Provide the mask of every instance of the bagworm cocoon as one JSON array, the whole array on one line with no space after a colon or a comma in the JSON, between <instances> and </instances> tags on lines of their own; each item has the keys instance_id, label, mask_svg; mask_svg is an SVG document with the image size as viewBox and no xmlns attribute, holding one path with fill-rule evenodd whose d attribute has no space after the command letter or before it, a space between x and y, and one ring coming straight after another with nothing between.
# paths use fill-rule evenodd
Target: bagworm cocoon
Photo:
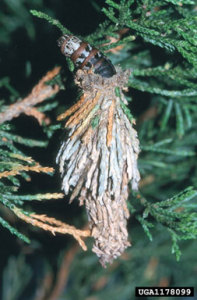
<instances>
[{"instance_id":1,"label":"bagworm cocoon","mask_svg":"<svg viewBox=\"0 0 197 300\"><path fill-rule=\"evenodd\" d=\"M68 117L66 122L67 134L67 138L63 141L57 157L57 161L62 179L62 188L66 194L71 194L70 200L78 198L81 205L85 205L90 223L91 232L94 239L93 250L99 258L100 262L104 267L107 263L111 263L114 259L121 255L130 244L128 240L127 221L129 217L129 213L126 202L128 198L130 182L133 190L137 190L140 177L137 165L137 160L139 152L139 143L136 132L127 116L123 110L122 105L127 105L127 101L122 91L124 90L128 80L129 71L124 72L119 69L109 78L104 77L100 74L92 73L83 69L77 71L75 78L75 82L83 91L83 95L79 101L63 114L59 116L59 120ZM119 91L118 96L116 92L117 87Z\"/></svg>"}]
</instances>

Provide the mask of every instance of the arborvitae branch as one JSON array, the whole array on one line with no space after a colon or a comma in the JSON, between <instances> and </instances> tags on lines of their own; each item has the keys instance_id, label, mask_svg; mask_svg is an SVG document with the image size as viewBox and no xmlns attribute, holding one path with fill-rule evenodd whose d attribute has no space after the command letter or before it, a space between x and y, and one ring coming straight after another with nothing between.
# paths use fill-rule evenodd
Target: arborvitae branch
<instances>
[{"instance_id":1,"label":"arborvitae branch","mask_svg":"<svg viewBox=\"0 0 197 300\"><path fill-rule=\"evenodd\" d=\"M47 20L48 22L57 27L61 30L63 34L71 34L71 32L62 25L59 21L52 18L46 14L45 13L34 10L30 10L31 14L39 18Z\"/></svg>"},{"instance_id":2,"label":"arborvitae branch","mask_svg":"<svg viewBox=\"0 0 197 300\"><path fill-rule=\"evenodd\" d=\"M26 236L21 233L16 229L13 227L7 222L2 218L0 216L0 224L4 227L8 229L11 233L15 235L20 239L27 243L30 243L30 241Z\"/></svg>"},{"instance_id":3,"label":"arborvitae branch","mask_svg":"<svg viewBox=\"0 0 197 300\"><path fill-rule=\"evenodd\" d=\"M164 201L154 203L150 203L142 197L141 204L146 207L143 214L143 218L136 216L142 225L150 240L152 240L152 236L149 230L149 228L153 227L153 222L147 221L148 215L150 215L168 228L170 233L171 233L173 242L172 247L172 253L176 254L177 259L179 259L181 252L177 243L179 240L193 239L197 237L197 213L191 213L190 201L197 198L197 190L193 190L193 188L189 187L177 195L171 198Z\"/></svg>"},{"instance_id":4,"label":"arborvitae branch","mask_svg":"<svg viewBox=\"0 0 197 300\"><path fill-rule=\"evenodd\" d=\"M31 93L25 98L24 99L19 101L7 108L4 112L0 113L0 124L6 122L4 121L9 121L17 117L22 113L24 113L28 115L32 115L39 121L40 125L44 119L48 119L40 112L36 110L34 106L38 104L51 97L59 91L59 87L56 83L53 87L53 85L47 85L47 81L48 82L55 78L54 77L58 75L60 71L60 67L56 67L45 75L33 89ZM53 84L54 80L52 83Z\"/></svg>"}]
</instances>

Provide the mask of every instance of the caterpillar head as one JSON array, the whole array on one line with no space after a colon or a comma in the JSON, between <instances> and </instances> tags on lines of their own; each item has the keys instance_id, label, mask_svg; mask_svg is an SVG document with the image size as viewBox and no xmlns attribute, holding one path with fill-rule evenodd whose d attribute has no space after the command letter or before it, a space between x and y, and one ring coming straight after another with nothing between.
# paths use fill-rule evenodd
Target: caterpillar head
<instances>
[{"instance_id":1,"label":"caterpillar head","mask_svg":"<svg viewBox=\"0 0 197 300\"><path fill-rule=\"evenodd\" d=\"M66 35L61 36L57 41L58 45L61 49L62 54L68 57L71 57L74 52L79 48L82 41L78 38L76 36L68 35L64 34Z\"/></svg>"}]
</instances>

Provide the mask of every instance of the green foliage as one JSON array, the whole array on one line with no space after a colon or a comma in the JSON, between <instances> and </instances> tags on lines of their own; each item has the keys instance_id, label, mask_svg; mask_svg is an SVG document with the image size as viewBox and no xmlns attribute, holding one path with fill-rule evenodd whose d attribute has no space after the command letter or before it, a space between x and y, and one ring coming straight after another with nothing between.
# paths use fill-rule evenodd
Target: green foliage
<instances>
[{"instance_id":1,"label":"green foliage","mask_svg":"<svg viewBox=\"0 0 197 300\"><path fill-rule=\"evenodd\" d=\"M0 126L0 190L0 203L6 208L14 212L15 206L22 206L25 201L29 201L36 200L40 201L47 198L45 194L25 195L18 193L18 191L21 185L21 181L15 175L21 175L21 177L28 181L30 177L28 173L28 168L31 172L31 167L36 165L35 161L30 158L25 156L14 144L15 143L24 145L30 147L46 147L47 142L40 141L24 138L15 134L16 133L11 133L11 127L5 123ZM0 224L20 239L30 244L30 240L11 225L4 219L0 216ZM36 171L40 173L39 166ZM5 173L10 171L10 175ZM23 211L25 214L29 212Z\"/></svg>"},{"instance_id":2,"label":"green foliage","mask_svg":"<svg viewBox=\"0 0 197 300\"><path fill-rule=\"evenodd\" d=\"M92 127L92 128L96 128L98 126L99 122L99 116L96 116L92 121L91 123Z\"/></svg>"},{"instance_id":3,"label":"green foliage","mask_svg":"<svg viewBox=\"0 0 197 300\"><path fill-rule=\"evenodd\" d=\"M39 18L44 19L61 30L63 34L71 34L71 32L69 30L65 29L65 28L59 21L52 18L46 14L45 13L34 10L30 10L31 14Z\"/></svg>"},{"instance_id":4,"label":"green foliage","mask_svg":"<svg viewBox=\"0 0 197 300\"><path fill-rule=\"evenodd\" d=\"M30 241L26 236L22 234L16 229L7 222L2 218L0 216L0 224L4 227L8 229L11 233L15 235L20 239L27 243L30 243Z\"/></svg>"},{"instance_id":5,"label":"green foliage","mask_svg":"<svg viewBox=\"0 0 197 300\"><path fill-rule=\"evenodd\" d=\"M145 208L142 219L139 215L137 218L142 225L150 240L152 240L152 236L150 233L149 228L154 226L151 222L147 222L146 219L149 215L158 222L163 225L167 227L172 237L173 244L172 247L172 253L175 253L178 260L180 259L181 252L178 246L178 241L197 238L197 212L194 212L193 210L192 200L196 200L197 196L197 190L193 190L193 187L189 187L177 195L169 199L158 202L152 203L149 202L144 198L141 199L141 203Z\"/></svg>"},{"instance_id":6,"label":"green foliage","mask_svg":"<svg viewBox=\"0 0 197 300\"><path fill-rule=\"evenodd\" d=\"M0 81L0 88L3 87L5 87L10 93L13 97L19 97L19 93L14 89L10 83L10 81L8 77L3 77L5 78L1 78Z\"/></svg>"}]
</instances>

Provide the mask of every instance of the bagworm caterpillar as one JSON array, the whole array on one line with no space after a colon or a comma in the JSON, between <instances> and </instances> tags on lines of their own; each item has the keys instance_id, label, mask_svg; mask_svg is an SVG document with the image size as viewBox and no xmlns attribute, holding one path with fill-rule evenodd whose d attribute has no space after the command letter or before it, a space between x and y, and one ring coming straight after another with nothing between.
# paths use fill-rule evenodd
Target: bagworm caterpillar
<instances>
[{"instance_id":1,"label":"bagworm caterpillar","mask_svg":"<svg viewBox=\"0 0 197 300\"><path fill-rule=\"evenodd\" d=\"M116 72L115 68L109 59L101 53L98 49L94 48L89 44L87 42L81 41L78 37L66 35L63 36L58 39L58 44L61 48L61 51L65 56L70 57L75 64L77 68L83 69L86 70L94 69L94 73L102 76L108 78L113 76Z\"/></svg>"},{"instance_id":2,"label":"bagworm caterpillar","mask_svg":"<svg viewBox=\"0 0 197 300\"><path fill-rule=\"evenodd\" d=\"M83 94L79 101L64 113L59 116L58 120L68 118L66 123L67 133L67 137L63 141L57 157L57 161L62 179L62 188L66 194L71 194L70 199L78 198L81 205L85 204L90 224L91 233L94 238L93 250L99 258L102 265L104 266L112 261L124 252L125 248L129 246L127 227L127 220L129 217L129 213L126 202L129 194L129 182L133 190L137 190L140 177L137 165L137 160L139 152L139 142L137 137L137 133L125 112L127 101L123 92L126 88L130 72L115 68L109 60L102 54L88 44L73 36L65 35L58 40L58 44L61 48L63 54L70 57L80 69L76 72L75 79L76 84L82 89Z\"/></svg>"}]
</instances>

